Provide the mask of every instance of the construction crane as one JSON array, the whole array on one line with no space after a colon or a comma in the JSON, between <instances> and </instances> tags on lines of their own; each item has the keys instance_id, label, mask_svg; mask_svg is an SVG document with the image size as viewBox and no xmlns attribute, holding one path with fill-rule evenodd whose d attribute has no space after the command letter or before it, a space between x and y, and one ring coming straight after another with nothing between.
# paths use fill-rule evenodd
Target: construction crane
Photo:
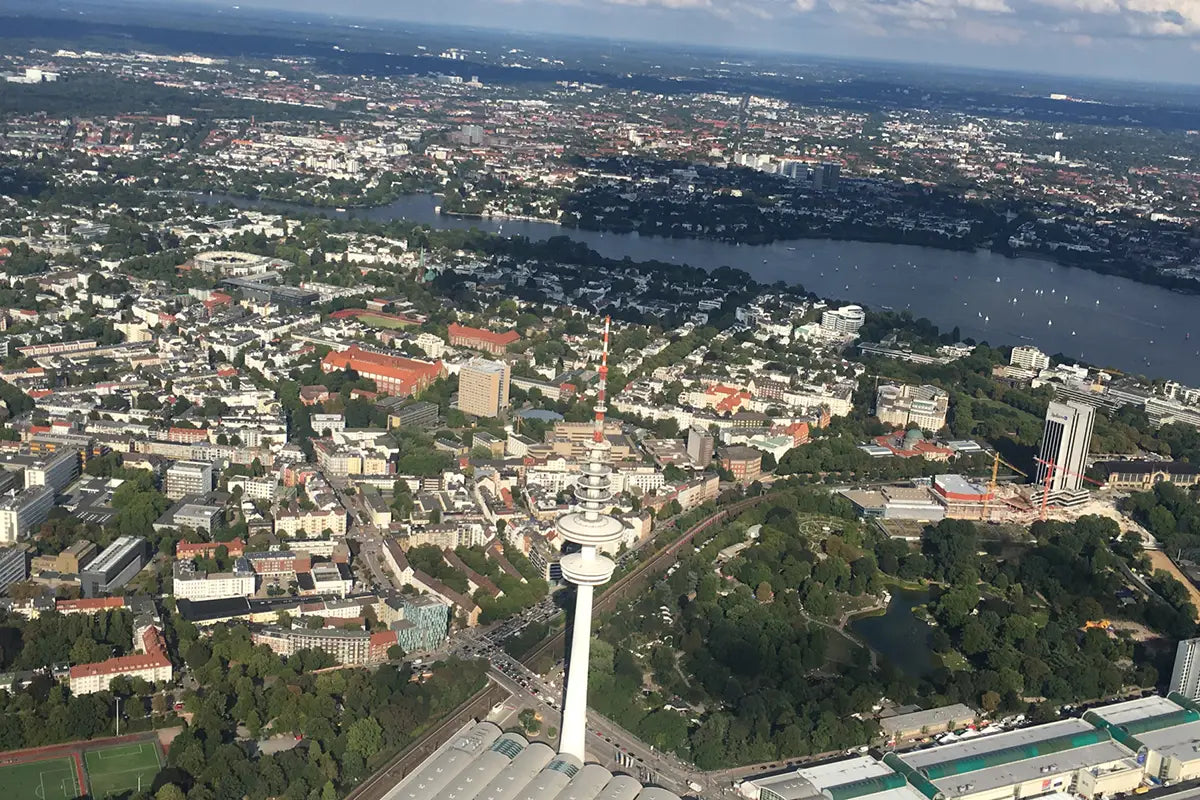
<instances>
[{"instance_id":1,"label":"construction crane","mask_svg":"<svg viewBox=\"0 0 1200 800\"><path fill-rule=\"evenodd\" d=\"M1102 487L1105 485L1103 482L1092 479L1086 476L1069 470L1054 462L1035 457L1034 461L1046 467L1046 476L1044 480L1042 501L1040 511L1040 519L1045 521L1051 482L1052 482L1055 472L1060 470L1065 474L1084 480Z\"/></svg>"},{"instance_id":2,"label":"construction crane","mask_svg":"<svg viewBox=\"0 0 1200 800\"><path fill-rule=\"evenodd\" d=\"M982 517L984 521L990 521L990 504L995 495L997 488L998 469L1002 463L1009 469L1026 478L1030 477L1021 470L1001 458L998 452L993 454L993 464L990 483L989 481L989 492L984 501Z\"/></svg>"}]
</instances>

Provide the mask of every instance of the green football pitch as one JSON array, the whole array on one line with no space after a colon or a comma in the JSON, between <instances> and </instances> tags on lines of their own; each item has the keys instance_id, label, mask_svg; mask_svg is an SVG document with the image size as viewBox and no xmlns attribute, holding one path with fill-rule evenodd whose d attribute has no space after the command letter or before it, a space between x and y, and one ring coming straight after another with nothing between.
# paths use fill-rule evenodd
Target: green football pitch
<instances>
[{"instance_id":1,"label":"green football pitch","mask_svg":"<svg viewBox=\"0 0 1200 800\"><path fill-rule=\"evenodd\" d=\"M147 741L138 743L125 744L85 751L84 762L92 797L101 800L107 796L148 790L160 769L159 751L156 743Z\"/></svg>"},{"instance_id":2,"label":"green football pitch","mask_svg":"<svg viewBox=\"0 0 1200 800\"><path fill-rule=\"evenodd\" d=\"M78 784L78 778L73 759L69 756L46 760L14 764L0 765L0 786L4 797L14 800L72 800L83 795Z\"/></svg>"}]
</instances>

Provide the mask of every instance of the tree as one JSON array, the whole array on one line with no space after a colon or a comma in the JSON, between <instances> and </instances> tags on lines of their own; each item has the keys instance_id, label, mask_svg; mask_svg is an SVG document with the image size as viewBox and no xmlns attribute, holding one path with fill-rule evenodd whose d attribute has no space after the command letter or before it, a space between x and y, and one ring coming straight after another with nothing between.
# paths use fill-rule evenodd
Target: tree
<instances>
[{"instance_id":1,"label":"tree","mask_svg":"<svg viewBox=\"0 0 1200 800\"><path fill-rule=\"evenodd\" d=\"M187 797L179 787L172 783L165 783L155 794L155 800L187 800Z\"/></svg>"},{"instance_id":2,"label":"tree","mask_svg":"<svg viewBox=\"0 0 1200 800\"><path fill-rule=\"evenodd\" d=\"M365 761L377 753L383 746L382 730L378 722L372 717L366 717L351 724L346 735L346 745L348 750L358 754Z\"/></svg>"},{"instance_id":3,"label":"tree","mask_svg":"<svg viewBox=\"0 0 1200 800\"><path fill-rule=\"evenodd\" d=\"M759 583L756 589L755 595L757 600L761 603L767 603L772 601L774 597L774 593L771 584L765 580Z\"/></svg>"}]
</instances>

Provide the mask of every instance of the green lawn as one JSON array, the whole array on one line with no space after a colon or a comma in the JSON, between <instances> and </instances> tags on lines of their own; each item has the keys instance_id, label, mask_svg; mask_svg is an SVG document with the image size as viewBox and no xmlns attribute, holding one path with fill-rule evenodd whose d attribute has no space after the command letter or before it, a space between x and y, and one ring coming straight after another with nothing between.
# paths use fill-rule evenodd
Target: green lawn
<instances>
[{"instance_id":1,"label":"green lawn","mask_svg":"<svg viewBox=\"0 0 1200 800\"><path fill-rule=\"evenodd\" d=\"M411 324L399 320L367 314L361 314L356 318L362 323L376 327L396 329L407 327Z\"/></svg>"},{"instance_id":2,"label":"green lawn","mask_svg":"<svg viewBox=\"0 0 1200 800\"><path fill-rule=\"evenodd\" d=\"M147 791L160 769L159 754L157 744L151 741L119 745L86 751L84 755L85 765L92 797L101 800L107 796L136 792L140 787L142 791Z\"/></svg>"},{"instance_id":3,"label":"green lawn","mask_svg":"<svg viewBox=\"0 0 1200 800\"><path fill-rule=\"evenodd\" d=\"M69 800L82 796L73 759L68 756L52 759L16 764L0 765L0 786L5 800Z\"/></svg>"}]
</instances>

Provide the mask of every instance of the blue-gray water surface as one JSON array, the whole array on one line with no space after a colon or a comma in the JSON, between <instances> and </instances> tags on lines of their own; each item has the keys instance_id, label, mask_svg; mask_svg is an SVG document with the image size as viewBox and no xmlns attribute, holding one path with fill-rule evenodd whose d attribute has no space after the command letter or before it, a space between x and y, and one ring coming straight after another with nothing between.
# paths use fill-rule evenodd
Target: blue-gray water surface
<instances>
[{"instance_id":1,"label":"blue-gray water surface","mask_svg":"<svg viewBox=\"0 0 1200 800\"><path fill-rule=\"evenodd\" d=\"M1119 370L1200 385L1200 297L1031 258L1008 258L985 251L969 253L891 244L822 240L799 240L752 246L697 239L680 239L587 231L544 222L453 217L437 213L437 198L430 195L409 195L385 206L339 211L213 195L202 200L227 200L243 207L321 213L382 221L402 218L440 228L471 228L540 240L562 234L584 243L607 258L672 261L706 269L728 266L742 269L760 281L798 283L821 296L860 303L874 308L909 309L947 331L958 325L962 336L997 345L1032 344L1051 354L1058 353Z\"/></svg>"}]
</instances>

